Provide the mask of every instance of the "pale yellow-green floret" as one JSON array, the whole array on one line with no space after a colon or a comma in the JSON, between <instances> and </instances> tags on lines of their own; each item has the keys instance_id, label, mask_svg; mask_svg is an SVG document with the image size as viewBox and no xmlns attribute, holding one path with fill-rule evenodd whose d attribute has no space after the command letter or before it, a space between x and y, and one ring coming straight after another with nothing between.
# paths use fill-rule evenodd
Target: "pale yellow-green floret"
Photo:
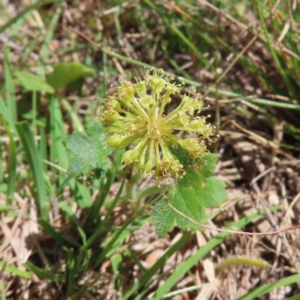
<instances>
[{"instance_id":1,"label":"pale yellow-green floret","mask_svg":"<svg viewBox=\"0 0 300 300\"><path fill-rule=\"evenodd\" d=\"M176 85L173 78L167 75L161 70L150 70L146 73L145 80L139 80L135 83L128 81L121 81L121 84L116 95L107 99L105 110L103 114L103 118L107 125L107 131L110 136L107 141L108 145L112 148L117 149L125 148L130 145L133 145L132 149L128 150L123 154L122 161L124 165L134 165L139 169L146 173L153 173L156 177L160 178L168 174L170 174L178 178L184 176L183 166L170 150L170 146L178 144L186 150L193 159L202 158L206 151L205 139L211 141L211 137L214 136L214 128L208 123L206 123L206 118L197 115L203 110L203 102L199 95L193 96L185 94L181 96L180 91L181 85ZM167 114L166 107L171 101L174 96L181 99L180 104L171 112ZM194 137L180 138L175 134L180 131L192 133Z\"/></svg>"}]
</instances>

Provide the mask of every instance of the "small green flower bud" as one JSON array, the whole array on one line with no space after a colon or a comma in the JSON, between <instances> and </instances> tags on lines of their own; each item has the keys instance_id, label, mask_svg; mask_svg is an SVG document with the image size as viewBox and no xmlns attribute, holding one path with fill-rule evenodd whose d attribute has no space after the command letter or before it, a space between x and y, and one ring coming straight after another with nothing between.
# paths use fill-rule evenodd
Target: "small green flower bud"
<instances>
[{"instance_id":1,"label":"small green flower bud","mask_svg":"<svg viewBox=\"0 0 300 300\"><path fill-rule=\"evenodd\" d=\"M133 123L135 122L129 121L124 124L123 125L122 129L124 133L124 134L129 135L133 134L137 129L137 124Z\"/></svg>"},{"instance_id":2,"label":"small green flower bud","mask_svg":"<svg viewBox=\"0 0 300 300\"><path fill-rule=\"evenodd\" d=\"M131 159L132 163L138 162L140 154L140 150L138 148L134 148L131 153Z\"/></svg>"},{"instance_id":3,"label":"small green flower bud","mask_svg":"<svg viewBox=\"0 0 300 300\"><path fill-rule=\"evenodd\" d=\"M122 136L118 134L114 134L114 135L107 139L107 143L111 148L116 149L121 149L127 147L132 141L132 137L129 136L129 137Z\"/></svg>"},{"instance_id":4,"label":"small green flower bud","mask_svg":"<svg viewBox=\"0 0 300 300\"><path fill-rule=\"evenodd\" d=\"M123 161L126 165L131 163L133 162L132 160L132 156L133 150L129 150L125 152L122 157L122 163Z\"/></svg>"},{"instance_id":5,"label":"small green flower bud","mask_svg":"<svg viewBox=\"0 0 300 300\"><path fill-rule=\"evenodd\" d=\"M166 97L168 97L172 94L174 95L180 92L180 90L178 86L175 85L177 84L167 82L165 87L166 93Z\"/></svg>"},{"instance_id":6,"label":"small green flower bud","mask_svg":"<svg viewBox=\"0 0 300 300\"><path fill-rule=\"evenodd\" d=\"M186 138L188 139L180 140L179 142L182 147L189 152L189 153L192 158L196 158L201 157L203 156L206 150L206 147L203 141L197 142L199 141L195 138Z\"/></svg>"},{"instance_id":7,"label":"small green flower bud","mask_svg":"<svg viewBox=\"0 0 300 300\"><path fill-rule=\"evenodd\" d=\"M114 122L120 118L121 118L121 117L118 112L117 112L113 110L109 110L105 112L104 117L105 121L110 122Z\"/></svg>"},{"instance_id":8,"label":"small green flower bud","mask_svg":"<svg viewBox=\"0 0 300 300\"><path fill-rule=\"evenodd\" d=\"M146 88L146 83L145 81L141 81L135 84L135 90L138 95L139 96L141 97L146 95L147 87Z\"/></svg>"},{"instance_id":9,"label":"small green flower bud","mask_svg":"<svg viewBox=\"0 0 300 300\"><path fill-rule=\"evenodd\" d=\"M215 133L214 134L214 130L211 126L211 124L206 124L206 126L202 129L201 133L203 137L203 138L208 139L209 139L209 137L214 135Z\"/></svg>"},{"instance_id":10,"label":"small green flower bud","mask_svg":"<svg viewBox=\"0 0 300 300\"><path fill-rule=\"evenodd\" d=\"M116 112L120 111L121 108L120 104L117 100L113 99L110 101L111 107L112 105L113 110L118 111Z\"/></svg>"},{"instance_id":11,"label":"small green flower bud","mask_svg":"<svg viewBox=\"0 0 300 300\"><path fill-rule=\"evenodd\" d=\"M182 106L182 110L184 111L188 111L190 116L193 116L195 112L195 110L201 111L203 104L201 100L191 97L186 95L182 100L181 104Z\"/></svg>"},{"instance_id":12,"label":"small green flower bud","mask_svg":"<svg viewBox=\"0 0 300 300\"><path fill-rule=\"evenodd\" d=\"M120 101L121 101L128 107L130 107L131 104L134 99L134 89L131 83L132 82L126 82L121 85L118 90L118 94Z\"/></svg>"},{"instance_id":13,"label":"small green flower bud","mask_svg":"<svg viewBox=\"0 0 300 300\"><path fill-rule=\"evenodd\" d=\"M109 123L109 126L107 128L107 133L111 135L115 134L115 133L120 131L120 124L116 121L117 122ZM120 122L121 124L123 123L121 122Z\"/></svg>"},{"instance_id":14,"label":"small green flower bud","mask_svg":"<svg viewBox=\"0 0 300 300\"><path fill-rule=\"evenodd\" d=\"M148 109L151 105L155 104L155 102L152 96L148 95L149 96L144 96L140 98L140 101L139 101L142 107L146 109Z\"/></svg>"},{"instance_id":15,"label":"small green flower bud","mask_svg":"<svg viewBox=\"0 0 300 300\"><path fill-rule=\"evenodd\" d=\"M195 129L200 128L202 128L206 125L204 124L202 119L198 118L199 119L195 119L190 122L190 126Z\"/></svg>"},{"instance_id":16,"label":"small green flower bud","mask_svg":"<svg viewBox=\"0 0 300 300\"><path fill-rule=\"evenodd\" d=\"M163 90L166 85L166 80L161 77L160 77L156 75L153 75L149 76L149 81L152 88L156 95L159 95Z\"/></svg>"},{"instance_id":17,"label":"small green flower bud","mask_svg":"<svg viewBox=\"0 0 300 300\"><path fill-rule=\"evenodd\" d=\"M177 161L177 162L172 165L170 169L171 173L178 178L182 178L184 176L185 172L183 169L183 165L181 164Z\"/></svg>"},{"instance_id":18,"label":"small green flower bud","mask_svg":"<svg viewBox=\"0 0 300 300\"><path fill-rule=\"evenodd\" d=\"M189 124L189 120L188 116L183 112L181 111L177 113L177 121L179 125L180 126L185 127L183 126L188 126Z\"/></svg>"},{"instance_id":19,"label":"small green flower bud","mask_svg":"<svg viewBox=\"0 0 300 300\"><path fill-rule=\"evenodd\" d=\"M115 149L119 149L119 147L123 140L123 137L119 135L117 135L116 134L112 136L107 139L107 143L110 147Z\"/></svg>"}]
</instances>

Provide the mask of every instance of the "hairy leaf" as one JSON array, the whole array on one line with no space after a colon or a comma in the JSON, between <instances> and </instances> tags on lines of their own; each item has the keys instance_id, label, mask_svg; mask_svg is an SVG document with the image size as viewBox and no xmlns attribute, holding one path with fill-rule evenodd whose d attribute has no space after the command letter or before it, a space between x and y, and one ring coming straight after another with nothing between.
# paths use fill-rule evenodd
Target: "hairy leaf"
<instances>
[{"instance_id":1,"label":"hairy leaf","mask_svg":"<svg viewBox=\"0 0 300 300\"><path fill-rule=\"evenodd\" d=\"M93 122L88 126L87 134L82 132L74 132L67 140L67 147L71 155L71 161L70 166L68 171L71 175L78 176L85 175L94 170L96 176L99 176L108 169L110 165L109 161L107 157L111 151L107 146L105 140L105 134L101 125L97 122Z\"/></svg>"},{"instance_id":2,"label":"hairy leaf","mask_svg":"<svg viewBox=\"0 0 300 300\"><path fill-rule=\"evenodd\" d=\"M215 167L217 157L213 154L207 153L202 160L195 160L191 159L186 151L182 147L177 147L172 150L174 155L176 155L184 167L186 174L182 179L178 181L176 187L166 196L170 204L183 214L199 223L206 223L206 209L209 208L218 207L221 203L227 199L227 193L225 189L225 183L211 176ZM201 229L201 228L180 215L171 208L165 199L163 199L156 204L153 211L152 220L156 225L157 232L160 236L164 236L167 232L171 230L176 226L182 229Z\"/></svg>"}]
</instances>

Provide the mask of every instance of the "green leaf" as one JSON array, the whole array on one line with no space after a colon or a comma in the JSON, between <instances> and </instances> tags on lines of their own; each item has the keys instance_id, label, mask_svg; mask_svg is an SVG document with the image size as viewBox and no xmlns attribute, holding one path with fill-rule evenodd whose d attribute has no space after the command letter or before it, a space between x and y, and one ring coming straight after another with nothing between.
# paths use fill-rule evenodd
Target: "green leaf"
<instances>
[{"instance_id":1,"label":"green leaf","mask_svg":"<svg viewBox=\"0 0 300 300\"><path fill-rule=\"evenodd\" d=\"M43 79L38 76L25 71L15 71L14 74L18 81L20 85L24 87L26 90L31 91L37 91L41 92L44 91L48 93L54 93L54 88L50 85Z\"/></svg>"},{"instance_id":2,"label":"green leaf","mask_svg":"<svg viewBox=\"0 0 300 300\"><path fill-rule=\"evenodd\" d=\"M106 137L102 127L99 123L95 122L91 122L89 126L87 134L82 132L74 132L67 140L67 148L70 152L70 156L71 163L68 171L71 175L76 176L80 176L85 175L93 171L99 176L108 169L110 165L107 157L110 153L109 149L106 145L105 139Z\"/></svg>"},{"instance_id":3,"label":"green leaf","mask_svg":"<svg viewBox=\"0 0 300 300\"><path fill-rule=\"evenodd\" d=\"M172 149L173 154L178 158L183 165L186 172L186 175L178 181L177 185L167 196L168 200L172 206L185 215L199 223L206 223L206 209L209 208L217 207L228 198L225 188L225 183L211 176L215 167L217 157L213 154L206 154L202 160L195 160L191 159L186 151L180 147ZM201 229L201 228L180 215L171 208L165 200L161 200L154 207L152 215L152 221L156 226L157 234L162 237L176 226L180 227L182 229Z\"/></svg>"},{"instance_id":4,"label":"green leaf","mask_svg":"<svg viewBox=\"0 0 300 300\"><path fill-rule=\"evenodd\" d=\"M63 63L58 63L58 64L54 66L54 70L50 73L46 74L46 79L48 83L49 84L56 90L77 80L78 79L90 76L95 76L96 74L93 69L88 68L83 65L79 63L69 62L65 62Z\"/></svg>"}]
</instances>

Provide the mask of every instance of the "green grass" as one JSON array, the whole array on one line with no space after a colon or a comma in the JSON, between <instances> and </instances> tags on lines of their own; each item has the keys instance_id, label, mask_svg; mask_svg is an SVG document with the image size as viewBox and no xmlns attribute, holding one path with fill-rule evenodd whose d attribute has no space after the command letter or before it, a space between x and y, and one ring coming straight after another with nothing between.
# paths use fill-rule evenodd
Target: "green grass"
<instances>
[{"instance_id":1,"label":"green grass","mask_svg":"<svg viewBox=\"0 0 300 300\"><path fill-rule=\"evenodd\" d=\"M108 286L112 289L110 297L120 293L123 299L162 299L186 292L194 299L209 282L204 273L198 272L203 266L204 259L209 259L215 266L229 255L236 255L229 233L208 234L206 246L198 247L194 232L188 231L179 236L176 230L167 236L163 255L148 268L143 265L146 254L133 248L139 244L138 235L150 221L153 205L162 198L162 192L168 191L168 185L157 186L155 181L142 184L139 176L127 173L121 166L121 153L108 154L111 163L107 172L73 176L68 173L71 157L67 147L67 141L72 132L88 133L92 120L99 121L104 97L112 94L122 73L140 77L146 67L163 68L178 79L207 97L210 104L211 123L219 123L221 135L220 143L223 150L235 146L226 144L221 131L242 132L231 124L232 119L250 132L260 135L268 141L269 148L243 131L244 138L267 151L275 151L278 164L289 155L286 165L291 169L274 174L270 190L263 190L264 183L258 182L264 196L279 186L287 190L284 205L262 209L260 203L253 204L254 213L244 216L243 200L235 202L233 211L228 208L229 227L257 231L262 220L267 220L270 212L280 226L286 208L295 196L295 190L289 187L291 173L298 174L297 165L288 162L299 157L300 141L299 123L300 107L299 87L300 77L300 42L299 33L300 15L292 9L290 1L280 1L274 9L275 1L188 1L160 2L144 1L137 5L119 1L105 2L105 10L86 7L87 11L82 11L78 4L70 5L71 16L76 15L79 19L69 20L70 15L61 1L47 1L36 1L29 6L22 6L15 15L1 0L0 5L7 13L0 16L1 52L0 58L3 69L3 81L0 85L0 156L0 204L1 220L5 226L0 232L2 240L0 266L4 280L1 286L2 299L18 299L26 287L40 284L50 296L52 287L70 299L100 298ZM235 294L235 299L255 299L289 285L293 290L285 296L294 299L300 293L299 276L284 249L277 260L271 250L260 250L259 255L267 254L270 264L282 268L283 272L267 270L268 278L261 278L243 295ZM250 182L236 180L234 188L252 193ZM251 241L242 237L233 240L244 254ZM273 140L274 129L280 121L284 122L282 140ZM224 226L224 211L218 210L212 221L219 226ZM271 239L258 241L269 248L278 245ZM297 211L292 207L295 218L291 217L287 226L297 223ZM287 241L292 249L298 249L293 237ZM11 287L13 278L19 278L15 292ZM24 249L29 256L21 257L17 247ZM266 169L278 166L268 161ZM183 254L187 249L191 252L187 259ZM237 270L250 272L248 266ZM190 279L187 285L181 286L185 279ZM249 42L254 36L256 40L249 46ZM296 253L294 258L298 263L299 257ZM184 257L177 262L174 257ZM293 16L294 28L290 23ZM277 146L282 150L278 155ZM234 162L235 154L230 154ZM196 271L201 280L196 279Z\"/></svg>"}]
</instances>

